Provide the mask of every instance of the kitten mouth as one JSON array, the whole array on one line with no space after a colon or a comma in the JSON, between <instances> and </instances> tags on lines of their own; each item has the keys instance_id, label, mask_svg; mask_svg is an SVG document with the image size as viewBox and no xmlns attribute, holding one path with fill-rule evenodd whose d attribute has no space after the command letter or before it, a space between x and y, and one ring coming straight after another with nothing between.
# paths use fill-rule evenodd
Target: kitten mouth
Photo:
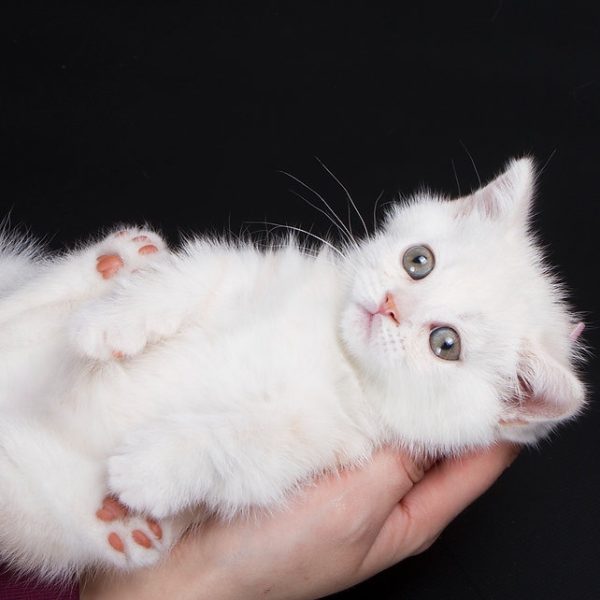
<instances>
[{"instance_id":1,"label":"kitten mouth","mask_svg":"<svg viewBox=\"0 0 600 600\"><path fill-rule=\"evenodd\" d=\"M368 311L364 311L365 320L366 324L366 339L369 340L371 336L372 332L373 322L375 315L371 313Z\"/></svg>"},{"instance_id":2,"label":"kitten mouth","mask_svg":"<svg viewBox=\"0 0 600 600\"><path fill-rule=\"evenodd\" d=\"M373 327L375 318L382 315L376 312L373 312L363 305L359 303L358 307L361 313L361 320L364 325L365 338L366 342L370 340L373 332Z\"/></svg>"},{"instance_id":3,"label":"kitten mouth","mask_svg":"<svg viewBox=\"0 0 600 600\"><path fill-rule=\"evenodd\" d=\"M377 322L377 318L380 318L384 321L390 318L389 312L381 305L377 307L370 308L361 303L357 303L357 307L360 313L361 325L363 325L365 334L365 341L369 342L373 334L373 330ZM394 313L392 319L397 327L399 323L397 316ZM381 321L378 325L382 326Z\"/></svg>"}]
</instances>

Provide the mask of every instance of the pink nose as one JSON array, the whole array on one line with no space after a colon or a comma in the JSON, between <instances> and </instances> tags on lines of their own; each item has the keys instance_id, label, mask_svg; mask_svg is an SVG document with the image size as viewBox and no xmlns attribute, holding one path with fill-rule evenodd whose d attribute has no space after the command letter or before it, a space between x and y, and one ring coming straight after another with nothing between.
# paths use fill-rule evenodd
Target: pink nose
<instances>
[{"instance_id":1,"label":"pink nose","mask_svg":"<svg viewBox=\"0 0 600 600\"><path fill-rule=\"evenodd\" d=\"M376 314L380 314L389 316L396 324L400 325L400 315L393 296L390 292L387 292L385 296L384 300L378 309Z\"/></svg>"}]
</instances>

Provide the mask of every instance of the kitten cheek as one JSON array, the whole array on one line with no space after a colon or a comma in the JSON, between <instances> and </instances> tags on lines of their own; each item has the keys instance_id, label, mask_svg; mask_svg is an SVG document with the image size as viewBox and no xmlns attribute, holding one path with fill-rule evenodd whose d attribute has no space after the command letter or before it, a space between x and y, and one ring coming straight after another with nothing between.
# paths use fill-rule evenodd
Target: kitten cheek
<instances>
[{"instance_id":1,"label":"kitten cheek","mask_svg":"<svg viewBox=\"0 0 600 600\"><path fill-rule=\"evenodd\" d=\"M366 337L368 323L363 311L358 310L354 305L347 308L343 314L340 323L340 332L342 340L348 349L353 352L359 351L363 347Z\"/></svg>"}]
</instances>

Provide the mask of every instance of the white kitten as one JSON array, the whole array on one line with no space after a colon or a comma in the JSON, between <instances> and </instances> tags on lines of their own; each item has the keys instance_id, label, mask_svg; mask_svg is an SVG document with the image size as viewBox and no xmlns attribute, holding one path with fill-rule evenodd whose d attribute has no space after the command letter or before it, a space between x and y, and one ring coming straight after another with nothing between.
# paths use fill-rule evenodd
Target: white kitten
<instances>
[{"instance_id":1,"label":"white kitten","mask_svg":"<svg viewBox=\"0 0 600 600\"><path fill-rule=\"evenodd\" d=\"M180 535L199 505L227 517L253 507L278 508L295 488L320 471L365 461L376 446L392 442L416 453L449 454L507 439L533 443L558 423L581 411L585 390L573 371L577 344L569 337L574 325L560 287L545 265L527 227L534 179L530 160L512 161L503 175L471 196L452 201L423 194L393 209L380 232L340 255L327 248L312 257L292 242L280 250L260 251L249 243L235 246L220 240L196 239L171 255L156 234L129 228L61 258L44 258L30 246L4 240L0 245L0 558L48 576L66 576L91 566L125 569L153 563Z\"/></svg>"}]
</instances>

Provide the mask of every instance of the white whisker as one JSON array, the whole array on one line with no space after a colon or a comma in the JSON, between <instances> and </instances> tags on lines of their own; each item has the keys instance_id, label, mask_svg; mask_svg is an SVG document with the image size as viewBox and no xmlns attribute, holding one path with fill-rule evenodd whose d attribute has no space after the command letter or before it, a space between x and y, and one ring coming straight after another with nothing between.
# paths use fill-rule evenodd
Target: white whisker
<instances>
[{"instance_id":1,"label":"white whisker","mask_svg":"<svg viewBox=\"0 0 600 600\"><path fill-rule=\"evenodd\" d=\"M461 189L458 178L457 173L455 166L454 160L452 159L451 158L451 163L455 178L457 185L458 191L458 195L460 198L461 194Z\"/></svg>"},{"instance_id":2,"label":"white whisker","mask_svg":"<svg viewBox=\"0 0 600 600\"><path fill-rule=\"evenodd\" d=\"M285 171L281 170L279 172L289 177L304 187L312 193L328 208L332 215L341 226L348 235L350 239L354 239L352 232L348 228L343 221L332 208L322 195L298 178L291 174Z\"/></svg>"},{"instance_id":3,"label":"white whisker","mask_svg":"<svg viewBox=\"0 0 600 600\"><path fill-rule=\"evenodd\" d=\"M364 220L362 216L350 194L348 190L342 183L326 165L319 158L315 156L315 158L324 169L337 183L344 191L347 198L356 212L363 226L366 235L368 235L368 229Z\"/></svg>"},{"instance_id":4,"label":"white whisker","mask_svg":"<svg viewBox=\"0 0 600 600\"><path fill-rule=\"evenodd\" d=\"M288 190L301 199L314 209L326 216L341 234L346 238L350 240L352 239L346 232L345 230L340 227L336 220L335 221L328 212L311 202L298 192L292 189Z\"/></svg>"},{"instance_id":5,"label":"white whisker","mask_svg":"<svg viewBox=\"0 0 600 600\"><path fill-rule=\"evenodd\" d=\"M307 235L318 240L324 245L328 247L339 255L343 258L346 256L337 248L332 244L323 238L309 231L302 228L284 224L277 223L266 221L247 221L247 223L252 224L262 224L271 226L270 232L278 228L284 228L290 230L299 232Z\"/></svg>"},{"instance_id":6,"label":"white whisker","mask_svg":"<svg viewBox=\"0 0 600 600\"><path fill-rule=\"evenodd\" d=\"M478 180L479 188L483 187L482 186L482 182L474 161L468 149L461 139L459 139L459 142L467 154L470 160L473 167Z\"/></svg>"},{"instance_id":7,"label":"white whisker","mask_svg":"<svg viewBox=\"0 0 600 600\"><path fill-rule=\"evenodd\" d=\"M378 204L384 193L384 190L381 190L381 191L376 199L373 210L373 227L375 231L377 227L377 208Z\"/></svg>"},{"instance_id":8,"label":"white whisker","mask_svg":"<svg viewBox=\"0 0 600 600\"><path fill-rule=\"evenodd\" d=\"M551 153L540 169L538 173L538 176L542 176L541 175L544 171L548 165L549 163L557 152L557 148L555 148Z\"/></svg>"},{"instance_id":9,"label":"white whisker","mask_svg":"<svg viewBox=\"0 0 600 600\"><path fill-rule=\"evenodd\" d=\"M347 215L348 227L353 235L354 235L352 229L351 207L349 203L347 205Z\"/></svg>"}]
</instances>

